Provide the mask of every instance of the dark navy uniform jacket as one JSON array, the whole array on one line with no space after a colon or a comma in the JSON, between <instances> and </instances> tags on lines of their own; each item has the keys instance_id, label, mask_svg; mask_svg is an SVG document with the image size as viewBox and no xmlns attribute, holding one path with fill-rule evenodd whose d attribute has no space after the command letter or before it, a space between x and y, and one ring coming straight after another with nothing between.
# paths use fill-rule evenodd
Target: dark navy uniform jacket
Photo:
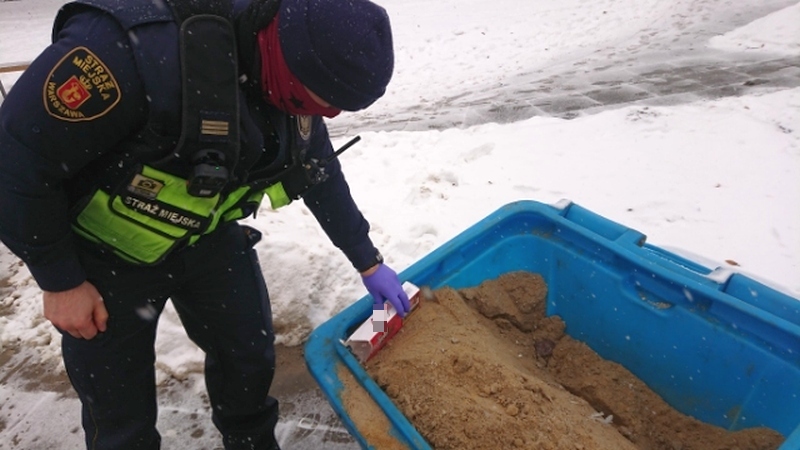
<instances>
[{"instance_id":1,"label":"dark navy uniform jacket","mask_svg":"<svg viewBox=\"0 0 800 450\"><path fill-rule=\"evenodd\" d=\"M165 83L175 86L157 99L149 98L131 46L147 42L147 36L131 36L113 17L96 9L80 6L59 28L54 40L21 76L0 108L0 239L27 264L42 290L59 291L74 288L86 279L77 255L77 236L71 230L71 210L78 199L73 194L77 187L99 183L103 175L96 162L111 152L119 151L120 145L138 134L148 122L151 102L174 107L171 117L180 119L179 59L169 57L170 49L177 49L177 40L163 43L165 56L162 61L151 61L150 70L158 70ZM353 201L338 161L334 161L326 170L330 177L306 193L303 199L331 240L359 270L367 269L374 261L377 251L368 237L369 225ZM282 139L280 127L272 127L268 116L269 106L251 96L241 120L242 156L240 164L246 168L258 164L261 156L275 138ZM321 158L334 153L322 118L315 118L309 156ZM81 88L64 81L77 66L73 63L69 69L64 65L81 57L77 76L90 76L95 96L81 104L80 96L70 96L71 90ZM60 76L59 84L50 81ZM74 97L74 104L64 104Z\"/></svg>"}]
</instances>

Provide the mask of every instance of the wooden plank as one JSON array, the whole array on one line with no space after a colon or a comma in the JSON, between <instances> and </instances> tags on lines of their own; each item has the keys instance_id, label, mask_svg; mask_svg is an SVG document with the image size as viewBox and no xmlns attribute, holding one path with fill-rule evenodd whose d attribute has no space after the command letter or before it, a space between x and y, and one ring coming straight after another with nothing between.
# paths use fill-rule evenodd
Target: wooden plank
<instances>
[{"instance_id":1,"label":"wooden plank","mask_svg":"<svg viewBox=\"0 0 800 450\"><path fill-rule=\"evenodd\" d=\"M31 62L15 62L13 63L0 63L0 73L6 73L23 71L27 69Z\"/></svg>"},{"instance_id":2,"label":"wooden plank","mask_svg":"<svg viewBox=\"0 0 800 450\"><path fill-rule=\"evenodd\" d=\"M29 66L31 62L15 62L11 63L0 63L0 73L7 73L18 72L26 70ZM5 96L6 98L7 92L4 86L3 87L2 79L0 79L0 94L4 100Z\"/></svg>"}]
</instances>

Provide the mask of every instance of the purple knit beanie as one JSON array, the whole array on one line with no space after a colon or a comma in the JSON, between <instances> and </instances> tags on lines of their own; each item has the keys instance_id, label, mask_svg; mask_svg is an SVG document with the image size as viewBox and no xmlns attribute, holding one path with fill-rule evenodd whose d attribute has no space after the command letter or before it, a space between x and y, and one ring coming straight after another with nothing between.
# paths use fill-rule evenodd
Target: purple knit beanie
<instances>
[{"instance_id":1,"label":"purple knit beanie","mask_svg":"<svg viewBox=\"0 0 800 450\"><path fill-rule=\"evenodd\" d=\"M392 76L394 61L391 27L388 15L383 8L367 0L282 0L278 17L280 45L289 70L310 90L335 107L349 111L356 111L366 108L382 96Z\"/></svg>"}]
</instances>

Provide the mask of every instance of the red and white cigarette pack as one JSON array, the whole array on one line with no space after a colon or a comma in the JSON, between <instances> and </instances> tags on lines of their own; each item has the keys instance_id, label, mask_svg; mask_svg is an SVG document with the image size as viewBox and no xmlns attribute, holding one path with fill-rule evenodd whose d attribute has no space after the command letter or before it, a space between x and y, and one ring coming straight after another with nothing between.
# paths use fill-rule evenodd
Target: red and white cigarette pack
<instances>
[{"instance_id":1,"label":"red and white cigarette pack","mask_svg":"<svg viewBox=\"0 0 800 450\"><path fill-rule=\"evenodd\" d=\"M390 303L386 301L385 306L383 331L374 331L380 328L380 324L374 324L374 319L381 316L380 312L372 315L364 322L343 342L360 362L364 363L374 356L401 328L404 319L399 316L394 308ZM415 285L409 282L404 282L402 287L408 296L411 309L405 319L420 305L420 289Z\"/></svg>"}]
</instances>

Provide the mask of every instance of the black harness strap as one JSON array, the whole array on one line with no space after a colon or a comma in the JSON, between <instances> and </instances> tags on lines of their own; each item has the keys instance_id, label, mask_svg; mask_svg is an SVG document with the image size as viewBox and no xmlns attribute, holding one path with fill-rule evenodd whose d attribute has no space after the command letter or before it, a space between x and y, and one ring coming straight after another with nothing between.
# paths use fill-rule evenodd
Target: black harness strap
<instances>
[{"instance_id":1,"label":"black harness strap","mask_svg":"<svg viewBox=\"0 0 800 450\"><path fill-rule=\"evenodd\" d=\"M199 197L213 197L225 187L238 162L240 149L239 120L238 63L236 34L231 23L232 5L229 0L213 0L200 3L192 0L168 0L180 23L180 48L182 83L182 122L180 139L174 152L166 160L181 160L193 166L189 179L188 190L191 195Z\"/></svg>"}]
</instances>

